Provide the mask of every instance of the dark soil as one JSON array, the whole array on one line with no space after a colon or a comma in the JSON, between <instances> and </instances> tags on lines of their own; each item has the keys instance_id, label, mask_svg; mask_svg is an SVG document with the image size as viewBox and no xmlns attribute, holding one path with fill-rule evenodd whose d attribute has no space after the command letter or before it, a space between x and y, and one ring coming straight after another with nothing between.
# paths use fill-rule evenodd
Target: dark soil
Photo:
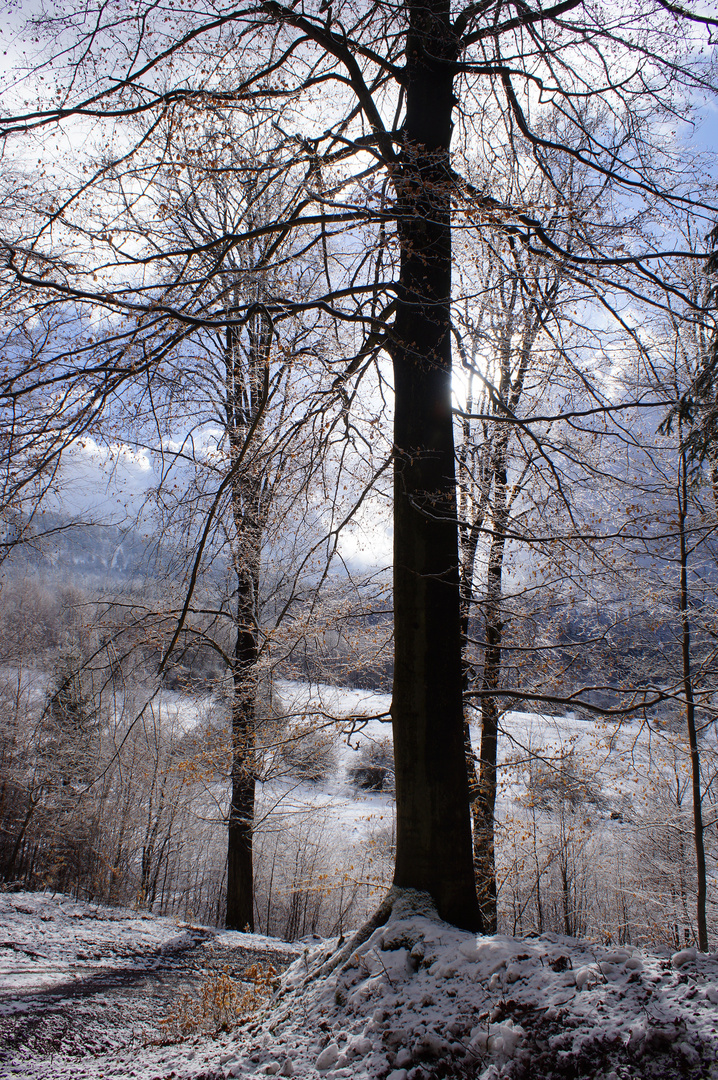
<instances>
[{"instance_id":1,"label":"dark soil","mask_svg":"<svg viewBox=\"0 0 718 1080\"><path fill-rule=\"evenodd\" d=\"M0 1070L21 1051L49 1060L55 1055L78 1058L93 1057L128 1047L163 1041L167 1038L165 1022L184 994L193 994L209 977L224 974L239 982L247 968L257 964L267 969L270 965L279 973L294 959L287 952L261 948L230 947L210 931L194 927L181 945L134 956L130 965L104 968L48 989L0 994Z\"/></svg>"}]
</instances>

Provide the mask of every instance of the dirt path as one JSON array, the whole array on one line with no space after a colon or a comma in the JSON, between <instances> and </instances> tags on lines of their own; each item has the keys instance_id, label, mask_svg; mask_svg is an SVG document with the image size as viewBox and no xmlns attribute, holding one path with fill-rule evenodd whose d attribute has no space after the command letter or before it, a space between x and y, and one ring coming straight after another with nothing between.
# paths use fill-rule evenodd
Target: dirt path
<instances>
[{"instance_id":1,"label":"dirt path","mask_svg":"<svg viewBox=\"0 0 718 1080\"><path fill-rule=\"evenodd\" d=\"M186 993L198 999L203 988L225 975L240 987L243 973L252 965L273 966L278 973L294 958L286 951L227 944L227 938L202 928L189 928L180 941L128 957L128 963L89 968L47 988L0 989L0 1072L17 1078L64 1075L68 1059L87 1063L110 1054L125 1056L127 1052L166 1042L172 1032L166 1021Z\"/></svg>"}]
</instances>

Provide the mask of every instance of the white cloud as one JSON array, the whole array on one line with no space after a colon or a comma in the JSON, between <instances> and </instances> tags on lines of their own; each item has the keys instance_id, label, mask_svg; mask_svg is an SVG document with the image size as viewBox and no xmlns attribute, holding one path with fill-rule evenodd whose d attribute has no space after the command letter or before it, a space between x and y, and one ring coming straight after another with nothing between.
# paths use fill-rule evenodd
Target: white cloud
<instances>
[{"instance_id":1,"label":"white cloud","mask_svg":"<svg viewBox=\"0 0 718 1080\"><path fill-rule=\"evenodd\" d=\"M157 480L147 451L138 451L126 444L119 443L102 446L89 436L75 442L66 453L62 461L59 506L64 513L90 515L95 520L120 522L139 513L148 491Z\"/></svg>"}]
</instances>

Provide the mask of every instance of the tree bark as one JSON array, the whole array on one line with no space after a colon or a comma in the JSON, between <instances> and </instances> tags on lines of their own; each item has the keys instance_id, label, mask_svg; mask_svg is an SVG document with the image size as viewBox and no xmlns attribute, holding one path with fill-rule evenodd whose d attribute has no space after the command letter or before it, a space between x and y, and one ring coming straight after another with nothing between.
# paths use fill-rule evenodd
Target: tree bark
<instances>
[{"instance_id":1,"label":"tree bark","mask_svg":"<svg viewBox=\"0 0 718 1080\"><path fill-rule=\"evenodd\" d=\"M680 591L679 604L682 633L682 655L685 708L690 750L693 808L694 840L698 886L697 899L697 913L698 947L703 952L708 952L708 942L706 909L707 887L700 767L700 755L698 746L693 687L689 615L688 562L686 523L688 492L687 470L688 465L686 448L681 439L679 484L678 491L680 559Z\"/></svg>"},{"instance_id":2,"label":"tree bark","mask_svg":"<svg viewBox=\"0 0 718 1080\"><path fill-rule=\"evenodd\" d=\"M474 882L466 766L464 757L458 540L451 384L450 302L451 296L450 144L453 97L451 66L455 50L447 3L441 0L409 4L410 26L406 54L406 118L400 170L396 183L401 265L392 355L395 381L394 550L395 671L392 710L396 772L397 835L394 885L428 891L444 920L476 931L482 927Z\"/></svg>"},{"instance_id":3,"label":"tree bark","mask_svg":"<svg viewBox=\"0 0 718 1080\"><path fill-rule=\"evenodd\" d=\"M253 855L254 809L256 781L256 740L259 640L259 588L263 517L261 464L250 458L245 469L235 473L232 485L232 509L237 536L236 566L237 586L236 632L231 713L231 799L228 827L227 901L226 924L228 929L254 931ZM228 326L226 350L226 400L227 426L233 461L238 457L263 405L261 389L270 355L271 331L267 317L259 309L249 321L247 357L244 364L236 329ZM254 428L255 439L261 435L261 424Z\"/></svg>"},{"instance_id":4,"label":"tree bark","mask_svg":"<svg viewBox=\"0 0 718 1080\"><path fill-rule=\"evenodd\" d=\"M492 513L492 537L489 554L486 599L484 611L485 635L484 663L481 689L482 725L478 787L478 795L472 806L474 827L474 857L480 908L488 932L495 933L497 928L497 891L495 865L495 813L497 786L498 701L496 696L501 674L503 625L501 608L503 564L509 511L507 496L507 439L501 438L497 447L494 471L494 493Z\"/></svg>"},{"instance_id":5,"label":"tree bark","mask_svg":"<svg viewBox=\"0 0 718 1080\"><path fill-rule=\"evenodd\" d=\"M474 676L474 666L469 660L469 630L471 609L474 602L474 577L478 540L489 512L491 517L492 537L489 547L486 591L483 606L485 635L481 689L482 732L478 764L472 746L468 716L465 720L465 749L473 828L474 862L480 909L486 932L497 932L497 888L495 866L495 812L497 788L498 704L496 694L501 678L503 628L502 613L502 574L511 503L521 485L520 476L510 497L508 485L509 446L513 434L508 424L494 424L484 432L481 466L466 470L466 446L473 439L470 422L465 419L463 452L460 458L464 484L462 571L462 632L464 691L468 692ZM499 363L500 378L490 406L495 416L503 418L517 414L533 347L543 321L549 298L555 293L560 277L556 277L538 301L536 286L525 279L519 266L495 282L493 305L497 310L489 322L500 329L494 346ZM514 347L514 337L520 332L519 348ZM515 371L511 371L515 356L519 361ZM468 401L467 413L473 412L473 403ZM480 479L476 500L477 472ZM518 307L522 296L524 308Z\"/></svg>"},{"instance_id":6,"label":"tree bark","mask_svg":"<svg viewBox=\"0 0 718 1080\"><path fill-rule=\"evenodd\" d=\"M246 574L240 582L237 614L238 624L235 652L235 668L233 676L232 721L232 792L228 828L227 902L226 925L228 929L254 931L253 874L253 842L256 775L256 699L258 644L254 606L254 590L251 575Z\"/></svg>"}]
</instances>

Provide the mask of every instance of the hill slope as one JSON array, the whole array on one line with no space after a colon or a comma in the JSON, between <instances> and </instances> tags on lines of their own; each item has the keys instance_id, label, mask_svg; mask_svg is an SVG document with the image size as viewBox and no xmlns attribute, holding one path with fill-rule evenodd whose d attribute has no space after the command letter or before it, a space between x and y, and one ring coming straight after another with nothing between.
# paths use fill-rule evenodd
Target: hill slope
<instances>
[{"instance_id":1,"label":"hill slope","mask_svg":"<svg viewBox=\"0 0 718 1080\"><path fill-rule=\"evenodd\" d=\"M581 1077L695 1078L718 1077L718 956L696 954L691 948L664 958L634 948L614 949L552 934L525 938L483 937L459 931L437 919L426 897L413 893L398 894L388 921L340 952L336 941L306 941L301 955L282 976L278 991L261 1012L217 1035L190 1032L183 1038L174 1026L133 1025L132 998L123 1009L110 994L92 989L104 967L151 970L168 951L180 956L206 935L226 950L250 948L265 955L296 956L296 947L252 935L224 934L130 911L78 903L65 897L26 893L1 895L0 1009L6 1040L3 1065L6 1076L51 1080L134 1077L140 1080L255 1078L277 1075L334 1080L427 1080L431 1077L474 1077L480 1080ZM54 1009L67 998L67 1028L76 1023L84 1005L104 1028L105 1043L81 1046L68 1037L47 1048L37 1042L12 1049L7 1038L13 1019ZM193 992L200 1011L209 1017L209 1007L200 990Z\"/></svg>"}]
</instances>

